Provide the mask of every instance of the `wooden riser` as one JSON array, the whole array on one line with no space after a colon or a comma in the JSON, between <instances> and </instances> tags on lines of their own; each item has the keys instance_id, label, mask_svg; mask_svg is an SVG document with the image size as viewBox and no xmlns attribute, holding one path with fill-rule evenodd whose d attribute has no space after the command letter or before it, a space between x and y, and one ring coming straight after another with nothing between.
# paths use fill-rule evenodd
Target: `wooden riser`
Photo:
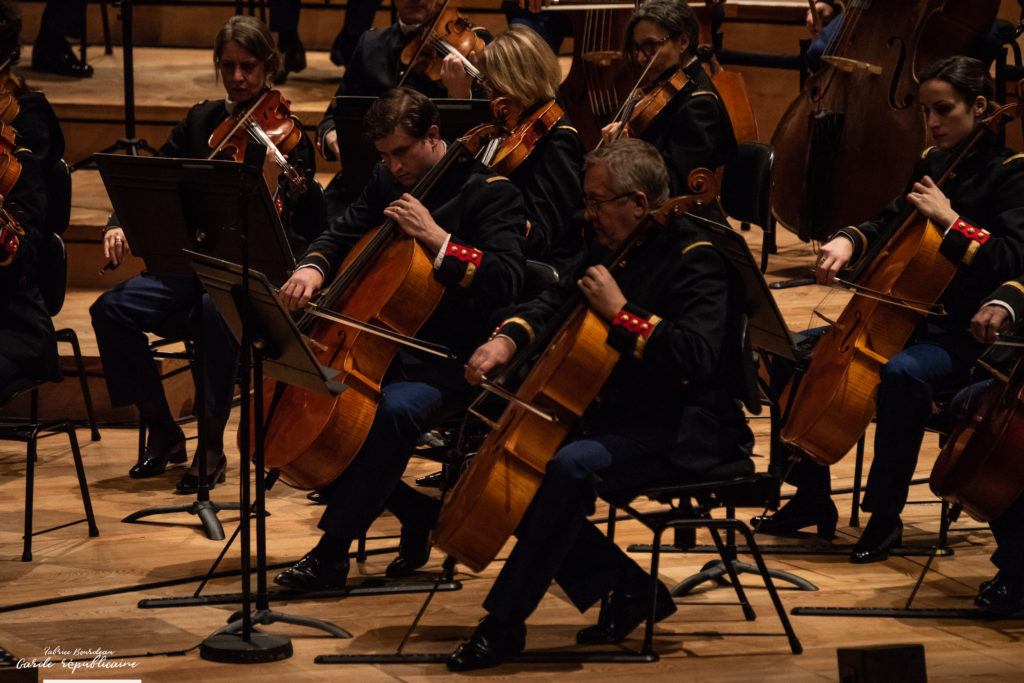
<instances>
[{"instance_id":1,"label":"wooden riser","mask_svg":"<svg viewBox=\"0 0 1024 683\"><path fill-rule=\"evenodd\" d=\"M209 47L226 20L234 14L234 3L216 2L179 5L169 0L162 5L140 4L134 5L133 40L137 46ZM299 26L300 38L307 49L329 50L344 21L346 3L335 0L331 2L303 2ZM460 9L469 20L494 32L504 29L505 19L494 0L467 0L459 3ZM103 31L99 3L89 3L87 33L91 50L98 54L103 51ZM42 2L22 3L24 16L23 38L30 42L37 33L43 6ZM108 7L112 44L121 45L122 29L118 10ZM392 23L389 1L376 14L374 26L383 27Z\"/></svg>"}]
</instances>

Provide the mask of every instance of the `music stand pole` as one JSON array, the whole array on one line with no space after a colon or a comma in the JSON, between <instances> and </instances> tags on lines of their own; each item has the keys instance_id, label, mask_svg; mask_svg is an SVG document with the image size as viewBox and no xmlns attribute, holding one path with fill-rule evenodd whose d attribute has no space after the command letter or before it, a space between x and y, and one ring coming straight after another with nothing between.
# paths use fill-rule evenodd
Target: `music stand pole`
<instances>
[{"instance_id":1,"label":"music stand pole","mask_svg":"<svg viewBox=\"0 0 1024 683\"><path fill-rule=\"evenodd\" d=\"M124 86L125 137L119 139L113 144L103 149L100 153L124 152L132 156L138 156L140 150L155 156L159 154L158 150L150 145L143 139L136 137L135 95L134 90L133 37L133 23L132 0L119 0L122 29L123 75ZM70 166L71 171L92 166L91 155L81 162Z\"/></svg>"}]
</instances>

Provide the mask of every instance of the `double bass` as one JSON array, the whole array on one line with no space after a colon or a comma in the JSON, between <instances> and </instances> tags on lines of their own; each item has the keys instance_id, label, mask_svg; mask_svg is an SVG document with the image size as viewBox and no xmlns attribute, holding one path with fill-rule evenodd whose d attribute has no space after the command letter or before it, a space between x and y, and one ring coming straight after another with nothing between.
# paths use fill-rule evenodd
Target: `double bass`
<instances>
[{"instance_id":1,"label":"double bass","mask_svg":"<svg viewBox=\"0 0 1024 683\"><path fill-rule=\"evenodd\" d=\"M555 316L560 324L508 406L443 505L434 534L434 544L475 571L481 571L494 558L519 523L540 484L547 463L601 389L619 359L619 353L605 343L610 326L583 303L572 301L567 316ZM713 174L706 169L695 169L688 178L693 194L669 200L638 227L606 265L612 273L648 231L664 225L670 217L712 200L719 190ZM520 359L529 357L539 342L519 352Z\"/></svg>"},{"instance_id":2,"label":"double bass","mask_svg":"<svg viewBox=\"0 0 1024 683\"><path fill-rule=\"evenodd\" d=\"M784 390L780 400L785 412L780 436L783 441L798 448L820 465L831 465L845 455L861 437L874 415L881 367L904 348L925 315L931 314L959 267L939 251L946 226L936 226L915 210L906 215L888 240L879 238L862 258L850 284L854 294L837 321L821 335L813 350L810 365L802 375L795 375ZM1020 116L1024 104L1003 105L985 120L961 143L957 153L935 183L940 187L954 174L959 164L970 155L983 137L998 134L1008 122Z\"/></svg>"},{"instance_id":3,"label":"double bass","mask_svg":"<svg viewBox=\"0 0 1024 683\"><path fill-rule=\"evenodd\" d=\"M891 188L900 186L910 172L925 139L925 128L916 104L917 75L943 56L970 54L978 39L988 31L997 13L1000 0L849 0L842 15L833 21L843 22L822 59L824 67L808 78L798 97L787 108L770 141L775 149L773 211L779 221L804 241L825 239L837 229L856 222L865 215L876 215L891 197Z\"/></svg>"}]
</instances>

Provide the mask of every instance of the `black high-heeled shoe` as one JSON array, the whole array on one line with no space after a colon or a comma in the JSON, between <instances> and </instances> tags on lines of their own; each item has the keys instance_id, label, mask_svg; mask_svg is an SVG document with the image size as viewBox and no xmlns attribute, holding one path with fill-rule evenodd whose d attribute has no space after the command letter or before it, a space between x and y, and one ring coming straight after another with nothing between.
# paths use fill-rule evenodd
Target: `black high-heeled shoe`
<instances>
[{"instance_id":1,"label":"black high-heeled shoe","mask_svg":"<svg viewBox=\"0 0 1024 683\"><path fill-rule=\"evenodd\" d=\"M198 492L199 484L199 476L187 471L176 485L176 493L181 494L194 494ZM209 490L214 489L216 484L222 484L226 479L226 473L227 461L226 456L222 454L217 466L212 473L208 474L208 486Z\"/></svg>"},{"instance_id":2,"label":"black high-heeled shoe","mask_svg":"<svg viewBox=\"0 0 1024 683\"><path fill-rule=\"evenodd\" d=\"M157 476L164 472L168 464L181 464L187 462L186 444L183 433L179 439L168 448L162 449L152 444L148 444L142 459L131 468L128 473L131 478L141 479Z\"/></svg>"},{"instance_id":3,"label":"black high-heeled shoe","mask_svg":"<svg viewBox=\"0 0 1024 683\"><path fill-rule=\"evenodd\" d=\"M835 538L838 519L838 512L834 503L829 499L819 502L810 503L795 497L773 515L760 515L751 519L751 525L756 532L777 536L802 538L808 535L800 530L815 525L817 535L828 540Z\"/></svg>"}]
</instances>

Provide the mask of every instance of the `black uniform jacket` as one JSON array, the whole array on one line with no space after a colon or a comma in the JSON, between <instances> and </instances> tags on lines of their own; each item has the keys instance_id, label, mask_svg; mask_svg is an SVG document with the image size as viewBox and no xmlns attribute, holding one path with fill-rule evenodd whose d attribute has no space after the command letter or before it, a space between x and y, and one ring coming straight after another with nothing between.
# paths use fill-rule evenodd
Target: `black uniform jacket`
<instances>
[{"instance_id":1,"label":"black uniform jacket","mask_svg":"<svg viewBox=\"0 0 1024 683\"><path fill-rule=\"evenodd\" d=\"M494 309L507 305L518 295L524 276L523 248L525 225L521 193L505 178L497 175L475 160L464 158L454 162L423 201L435 221L451 235L448 248L433 276L446 287L441 302L419 332L418 338L447 346L458 356L459 361L446 361L414 352L402 351L404 377L459 388L469 388L463 377L463 366L475 348L486 339L491 330L488 315ZM400 186L383 164L375 166L373 175L359 198L339 217L333 220L325 233L311 244L300 265L313 265L324 273L326 283L332 280L347 253L358 238L383 222L383 209L409 189Z\"/></svg>"},{"instance_id":2,"label":"black uniform jacket","mask_svg":"<svg viewBox=\"0 0 1024 683\"><path fill-rule=\"evenodd\" d=\"M960 267L940 301L948 313L944 316L929 316L919 333L918 340L949 338L968 339L969 322L982 300L1001 283L1024 272L1024 157L990 142L983 141L972 155L961 163L942 189L960 217L947 232L940 247L940 252ZM867 246L891 233L898 218L908 204L905 196L915 182L927 174L935 181L949 164L950 152L931 147L923 153L904 192L885 208L877 220L840 229L837 233L852 239L855 247L853 261L857 260ZM935 226L941 231L949 226Z\"/></svg>"},{"instance_id":3,"label":"black uniform jacket","mask_svg":"<svg viewBox=\"0 0 1024 683\"><path fill-rule=\"evenodd\" d=\"M59 379L60 374L54 327L39 290L39 279L51 276L37 268L36 256L51 236L46 229L48 198L45 182L46 174L63 157L65 142L57 119L44 94L25 90L16 95L21 110L12 122L15 132L15 155L22 165L20 177L2 204L25 232L15 259L10 265L0 269L0 349L5 357L19 364L27 377L50 380Z\"/></svg>"},{"instance_id":4,"label":"black uniform jacket","mask_svg":"<svg viewBox=\"0 0 1024 683\"><path fill-rule=\"evenodd\" d=\"M671 196L689 194L687 176L694 168L705 167L713 171L733 158L738 147L729 115L713 83L698 60L694 60L683 69L689 81L662 110L647 129L638 136L656 147L663 157L669 172ZM676 70L672 69L659 77L658 82L669 78Z\"/></svg>"},{"instance_id":5,"label":"black uniform jacket","mask_svg":"<svg viewBox=\"0 0 1024 683\"><path fill-rule=\"evenodd\" d=\"M208 144L211 133L229 116L224 100L211 101L207 100L193 106L184 119L173 128L167 140L160 148L160 155L170 157L204 159L213 151ZM308 243L323 231L326 219L323 212L323 205L315 188L293 199L284 194L284 208L282 219L293 253L301 255ZM306 178L308 187L315 184L314 176L316 169L315 150L307 135L303 134L298 143L287 155L288 160L297 171ZM119 225L113 215L107 226ZM302 124L295 119L301 130Z\"/></svg>"},{"instance_id":6,"label":"black uniform jacket","mask_svg":"<svg viewBox=\"0 0 1024 683\"><path fill-rule=\"evenodd\" d=\"M582 191L581 172L584 150L578 133L566 117L562 117L537 143L528 157L508 175L509 180L522 191L527 219L526 257L552 264L560 274L574 268L585 248L582 233L573 222L574 213L582 209Z\"/></svg>"},{"instance_id":7,"label":"black uniform jacket","mask_svg":"<svg viewBox=\"0 0 1024 683\"><path fill-rule=\"evenodd\" d=\"M625 257L625 264L613 274L628 302L617 316L605 342L622 355L598 397L583 416L581 434L619 432L661 448L683 468L694 473L708 470L717 464L749 455L752 438L735 396L742 381L740 368L742 288L726 258L708 242L700 227L682 217L651 233ZM574 278L569 278L516 308L498 331L512 338L521 351L552 319L553 314L574 297L583 302ZM603 262L608 254L599 247L593 250L578 275L590 264Z\"/></svg>"},{"instance_id":8,"label":"black uniform jacket","mask_svg":"<svg viewBox=\"0 0 1024 683\"><path fill-rule=\"evenodd\" d=\"M404 47L415 37L416 33L404 34L396 22L385 29L367 31L359 38L334 96L379 96L388 90L397 86L402 68L400 56ZM447 98L446 90L422 73L409 74L403 85L432 98ZM335 128L334 117L334 101L333 98L317 129L320 138ZM486 42L491 40L491 34L479 26L472 30ZM474 98L484 98L486 94L481 85L474 83L472 87Z\"/></svg>"}]
</instances>

